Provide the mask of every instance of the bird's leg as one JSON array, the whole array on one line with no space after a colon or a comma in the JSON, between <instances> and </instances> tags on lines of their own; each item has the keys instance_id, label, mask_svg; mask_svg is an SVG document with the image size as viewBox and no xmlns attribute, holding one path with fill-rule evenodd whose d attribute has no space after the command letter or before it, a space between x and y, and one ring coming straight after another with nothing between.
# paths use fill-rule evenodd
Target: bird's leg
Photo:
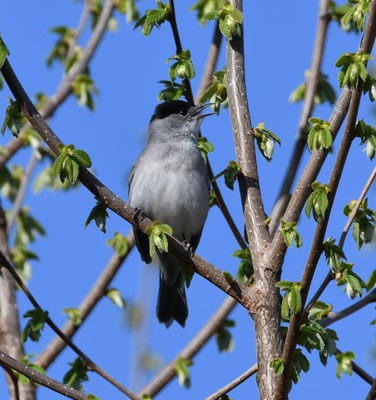
<instances>
[{"instance_id":1,"label":"bird's leg","mask_svg":"<svg viewBox=\"0 0 376 400\"><path fill-rule=\"evenodd\" d=\"M133 209L135 210L133 217L134 221L138 223L138 222L143 220L145 217L145 215L142 209L137 207Z\"/></svg>"},{"instance_id":2,"label":"bird's leg","mask_svg":"<svg viewBox=\"0 0 376 400\"><path fill-rule=\"evenodd\" d=\"M194 250L191 244L190 244L185 238L182 243L184 248L185 248L185 250L189 253L190 257L193 257L194 255Z\"/></svg>"}]
</instances>

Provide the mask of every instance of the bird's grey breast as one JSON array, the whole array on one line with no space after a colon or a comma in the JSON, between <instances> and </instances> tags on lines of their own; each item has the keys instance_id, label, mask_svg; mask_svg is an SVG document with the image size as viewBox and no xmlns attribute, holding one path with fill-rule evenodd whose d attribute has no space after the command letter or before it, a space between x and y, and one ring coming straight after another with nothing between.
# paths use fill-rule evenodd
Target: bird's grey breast
<instances>
[{"instance_id":1,"label":"bird's grey breast","mask_svg":"<svg viewBox=\"0 0 376 400\"><path fill-rule=\"evenodd\" d=\"M192 236L200 233L208 213L209 193L209 185L205 163L195 141L187 139L172 142L162 142L148 143L135 164L131 175L129 201L131 206L141 208L149 218L158 220L163 223L167 223L172 227L174 236L180 240L185 239L189 241Z\"/></svg>"}]
</instances>

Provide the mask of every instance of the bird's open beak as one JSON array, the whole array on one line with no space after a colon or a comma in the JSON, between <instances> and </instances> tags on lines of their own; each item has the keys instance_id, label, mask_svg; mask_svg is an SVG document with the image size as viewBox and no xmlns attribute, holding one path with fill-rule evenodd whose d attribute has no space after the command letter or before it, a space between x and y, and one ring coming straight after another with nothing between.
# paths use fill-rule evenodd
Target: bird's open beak
<instances>
[{"instance_id":1,"label":"bird's open beak","mask_svg":"<svg viewBox=\"0 0 376 400\"><path fill-rule=\"evenodd\" d=\"M215 103L207 103L209 104L202 105L197 107L196 111L194 112L193 116L197 116L198 121L199 120L204 118L208 116L216 114L217 113L213 113L215 112L205 114L197 115L199 114L205 109L210 106L214 104Z\"/></svg>"}]
</instances>

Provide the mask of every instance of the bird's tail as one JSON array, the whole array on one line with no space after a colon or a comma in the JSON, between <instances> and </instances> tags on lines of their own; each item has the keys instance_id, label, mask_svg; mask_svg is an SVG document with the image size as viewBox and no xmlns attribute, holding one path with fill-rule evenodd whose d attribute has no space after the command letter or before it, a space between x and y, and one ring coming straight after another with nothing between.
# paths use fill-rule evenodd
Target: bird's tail
<instances>
[{"instance_id":1,"label":"bird's tail","mask_svg":"<svg viewBox=\"0 0 376 400\"><path fill-rule=\"evenodd\" d=\"M181 278L181 271L179 271L175 282L170 286L160 271L160 282L157 305L156 312L159 322L165 323L167 329L175 319L183 328L188 315L188 308L184 285Z\"/></svg>"}]
</instances>

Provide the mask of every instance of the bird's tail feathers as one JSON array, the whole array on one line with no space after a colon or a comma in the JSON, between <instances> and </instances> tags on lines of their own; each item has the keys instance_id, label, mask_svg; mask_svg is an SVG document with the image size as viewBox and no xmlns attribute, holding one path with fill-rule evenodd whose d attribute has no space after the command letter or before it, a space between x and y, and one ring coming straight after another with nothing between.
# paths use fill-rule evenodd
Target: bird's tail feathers
<instances>
[{"instance_id":1,"label":"bird's tail feathers","mask_svg":"<svg viewBox=\"0 0 376 400\"><path fill-rule=\"evenodd\" d=\"M160 273L160 282L156 312L159 322L165 323L167 329L175 319L183 328L188 315L188 309L184 285L181 281L181 272L179 271L176 281L171 285L168 284L161 272Z\"/></svg>"}]
</instances>

